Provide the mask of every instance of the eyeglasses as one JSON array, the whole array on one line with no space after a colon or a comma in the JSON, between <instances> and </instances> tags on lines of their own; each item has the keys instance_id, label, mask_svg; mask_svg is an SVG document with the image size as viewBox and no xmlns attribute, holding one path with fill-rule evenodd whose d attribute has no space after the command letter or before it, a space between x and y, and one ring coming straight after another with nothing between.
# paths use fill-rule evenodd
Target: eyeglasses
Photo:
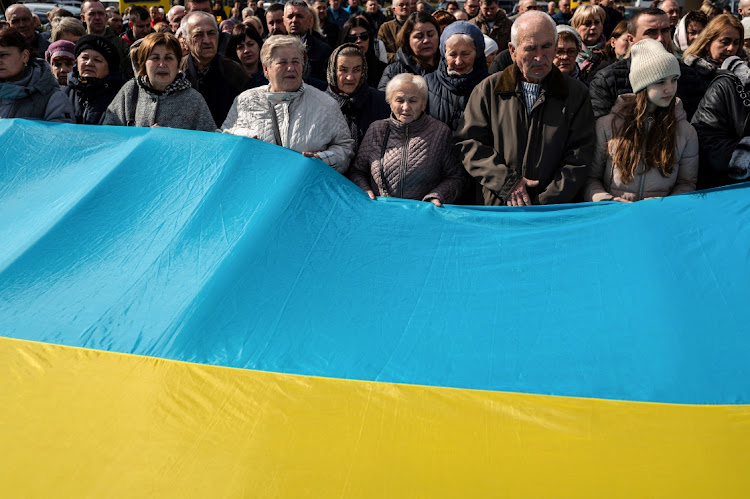
<instances>
[{"instance_id":1,"label":"eyeglasses","mask_svg":"<svg viewBox=\"0 0 750 499\"><path fill-rule=\"evenodd\" d=\"M358 34L352 34L348 35L345 37L345 41L349 43L353 43L359 40L360 41L365 41L369 40L369 35L366 31L362 33Z\"/></svg>"},{"instance_id":2,"label":"eyeglasses","mask_svg":"<svg viewBox=\"0 0 750 499\"><path fill-rule=\"evenodd\" d=\"M575 49L558 49L556 52L556 56L559 57L567 56L569 58L576 58L579 52Z\"/></svg>"}]
</instances>

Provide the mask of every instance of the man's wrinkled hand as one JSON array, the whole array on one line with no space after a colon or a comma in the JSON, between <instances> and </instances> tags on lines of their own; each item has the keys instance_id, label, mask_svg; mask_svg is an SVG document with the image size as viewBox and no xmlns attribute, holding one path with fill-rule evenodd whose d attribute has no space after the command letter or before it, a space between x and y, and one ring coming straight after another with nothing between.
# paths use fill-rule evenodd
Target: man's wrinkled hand
<instances>
[{"instance_id":1,"label":"man's wrinkled hand","mask_svg":"<svg viewBox=\"0 0 750 499\"><path fill-rule=\"evenodd\" d=\"M524 177L517 185L511 193L507 201L507 206L523 206L532 205L531 200L528 194L527 188L539 186L539 180L531 180Z\"/></svg>"}]
</instances>

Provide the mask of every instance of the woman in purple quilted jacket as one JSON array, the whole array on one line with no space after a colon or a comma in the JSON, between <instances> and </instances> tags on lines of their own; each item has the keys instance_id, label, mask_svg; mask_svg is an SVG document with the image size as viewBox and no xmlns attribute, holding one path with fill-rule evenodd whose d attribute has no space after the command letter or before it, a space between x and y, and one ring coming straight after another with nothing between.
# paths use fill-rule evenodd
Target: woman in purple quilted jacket
<instances>
[{"instance_id":1,"label":"woman in purple quilted jacket","mask_svg":"<svg viewBox=\"0 0 750 499\"><path fill-rule=\"evenodd\" d=\"M424 113L428 96L428 89L423 77L402 72L391 80L386 89L386 99L391 109L390 118L373 122L366 132L349 175L351 179L373 199L377 196L387 196L427 201L439 206L454 202L460 194L464 184L464 170L452 147L452 132L448 126Z\"/></svg>"}]
</instances>

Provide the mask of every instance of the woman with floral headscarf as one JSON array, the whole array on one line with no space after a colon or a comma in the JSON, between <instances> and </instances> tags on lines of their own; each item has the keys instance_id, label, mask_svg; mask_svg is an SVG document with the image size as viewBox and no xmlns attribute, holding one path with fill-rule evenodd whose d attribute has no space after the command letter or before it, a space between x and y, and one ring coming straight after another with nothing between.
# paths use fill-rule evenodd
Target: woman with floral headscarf
<instances>
[{"instance_id":1,"label":"woman with floral headscarf","mask_svg":"<svg viewBox=\"0 0 750 499\"><path fill-rule=\"evenodd\" d=\"M368 86L367 81L368 65L364 53L354 43L346 43L336 48L330 57L327 72L327 79L329 86L326 92L337 101L349 127L352 137L355 141L355 153L371 123L389 117L390 109L385 100L385 94Z\"/></svg>"}]
</instances>

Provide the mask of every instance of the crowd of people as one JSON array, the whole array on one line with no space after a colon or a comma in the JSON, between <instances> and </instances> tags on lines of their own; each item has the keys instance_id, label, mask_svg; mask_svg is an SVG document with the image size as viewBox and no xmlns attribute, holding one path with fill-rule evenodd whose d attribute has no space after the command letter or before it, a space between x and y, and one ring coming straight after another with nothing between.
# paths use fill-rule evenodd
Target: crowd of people
<instances>
[{"instance_id":1,"label":"crowd of people","mask_svg":"<svg viewBox=\"0 0 750 499\"><path fill-rule=\"evenodd\" d=\"M42 31L24 4L10 5L0 32L0 118L25 118L87 125L169 127L232 134L275 144L320 160L347 177L371 197L388 196L421 200L439 206L447 203L519 206L605 200L631 202L741 182L750 178L750 69L746 47L750 47L750 0L739 1L740 19L705 2L701 10L682 13L675 0L659 0L626 20L611 0L582 4L572 11L569 0L549 3L545 11L533 0L520 0L511 14L500 8L497 0L466 0L462 8L452 0L440 11L415 0L395 0L387 12L377 1L294 0L266 5L256 0L235 3L228 18L208 0L190 0L165 11L134 6L122 13L95 0L82 3L80 20L60 7L49 13L50 24Z\"/></svg>"}]
</instances>

